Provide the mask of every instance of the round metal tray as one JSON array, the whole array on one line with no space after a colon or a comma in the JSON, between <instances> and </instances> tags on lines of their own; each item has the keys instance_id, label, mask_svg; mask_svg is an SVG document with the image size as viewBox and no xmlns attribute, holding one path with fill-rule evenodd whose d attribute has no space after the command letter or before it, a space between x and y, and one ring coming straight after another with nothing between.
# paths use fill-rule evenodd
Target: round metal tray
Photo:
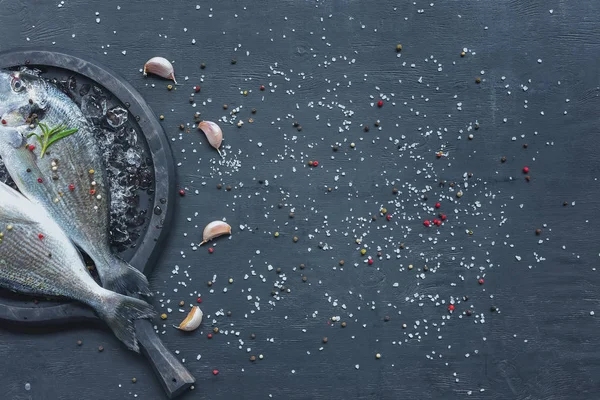
<instances>
[{"instance_id":1,"label":"round metal tray","mask_svg":"<svg viewBox=\"0 0 600 400\"><path fill-rule=\"evenodd\" d=\"M128 261L136 268L149 275L159 253L161 240L164 232L163 226L168 225L172 215L172 206L174 190L174 168L169 145L162 128L155 115L135 89L107 69L89 61L59 52L41 51L14 51L0 54L0 68L10 69L22 66L39 69L42 77L60 82L75 79L77 83L77 90L84 85L98 86L108 97L108 109L119 104L129 111L128 123L138 132L138 140L143 140L142 147L145 153L150 157L154 174L152 186L146 191L138 191L139 204L138 209L146 214L145 222L138 228L139 237L124 249L120 249L119 256ZM35 301L31 298L0 292L0 320L7 320L15 322L47 322L64 315L64 310L57 316L56 311L74 303L62 303L50 301ZM12 306L20 309L18 313L9 312ZM161 210L160 214L153 212L155 208Z\"/></svg>"},{"instance_id":2,"label":"round metal tray","mask_svg":"<svg viewBox=\"0 0 600 400\"><path fill-rule=\"evenodd\" d=\"M110 70L95 63L60 51L30 50L15 50L0 53L0 68L11 69L22 67L41 70L41 77L67 82L72 77L82 85L87 83L101 88L108 96L109 108L115 105L120 105L129 111L128 123L133 124L151 161L154 174L152 187L143 192L138 192L140 209L145 209L145 221L139 228L139 237L125 249L121 249L119 255L148 276L151 272L160 253L161 245L173 214L173 208L175 187L174 165L168 140L156 116L137 91L133 87ZM76 302L38 301L29 297L16 295L6 292L0 292L0 323L7 325L39 324L43 325L86 320L98 320L91 309ZM162 380L162 384L170 398L175 397L190 386L194 379L172 354L167 351L157 338L150 322L146 320L136 321L136 329L142 350ZM77 102L76 96L70 96Z\"/></svg>"}]
</instances>

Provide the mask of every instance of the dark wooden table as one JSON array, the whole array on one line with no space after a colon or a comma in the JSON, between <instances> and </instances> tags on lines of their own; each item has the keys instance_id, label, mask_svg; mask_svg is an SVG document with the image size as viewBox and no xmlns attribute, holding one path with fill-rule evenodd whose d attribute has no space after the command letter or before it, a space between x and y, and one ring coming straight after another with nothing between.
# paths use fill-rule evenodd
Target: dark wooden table
<instances>
[{"instance_id":1,"label":"dark wooden table","mask_svg":"<svg viewBox=\"0 0 600 400\"><path fill-rule=\"evenodd\" d=\"M187 193L179 199L169 240L151 281L157 309L168 314L167 321L156 321L162 339L196 377L199 384L183 399L551 399L596 399L600 390L600 352L598 348L599 282L597 267L598 129L600 82L600 3L592 1L563 2L554 0L454 2L262 1L195 2L121 1L26 1L4 0L0 20L2 49L56 46L97 59L127 79L163 119L177 163L178 183ZM85 325L46 331L0 328L0 364L3 399L163 399L164 394L144 358L126 350L106 329ZM195 110L209 121L224 118L226 161L221 160L192 125ZM153 55L173 59L180 86L169 92L163 79L142 77L139 69ZM187 335L170 327L184 318L177 303L194 304L200 295L206 320L200 330ZM233 237L218 240L212 255L205 246L195 250L205 224L223 217L233 226ZM423 220L434 220L440 212L448 217L441 226L424 227ZM194 108L188 100L195 84L202 86ZM181 122L192 127L189 133L178 131ZM389 222L379 211L383 206L391 216ZM207 339L215 326L222 332Z\"/></svg>"}]
</instances>

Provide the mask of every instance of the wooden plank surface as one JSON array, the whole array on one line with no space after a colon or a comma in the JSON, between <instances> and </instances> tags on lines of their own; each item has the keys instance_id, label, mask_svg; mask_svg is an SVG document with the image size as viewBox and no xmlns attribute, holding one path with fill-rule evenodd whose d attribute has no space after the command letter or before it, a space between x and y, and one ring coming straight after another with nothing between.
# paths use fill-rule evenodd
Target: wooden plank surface
<instances>
[{"instance_id":1,"label":"wooden plank surface","mask_svg":"<svg viewBox=\"0 0 600 400\"><path fill-rule=\"evenodd\" d=\"M163 119L176 159L179 186L187 191L178 201L172 232L151 280L156 308L162 313L171 308L167 321L156 321L161 338L198 380L196 389L182 399L595 399L600 388L600 355L597 338L599 306L596 233L600 36L600 2L520 1L439 2L277 1L196 2L153 1L53 2L5 0L1 7L2 48L56 46L93 56L127 79ZM63 329L0 330L0 379L5 399L164 399L162 388L142 356L126 351L107 329L94 326L75 326ZM192 123L195 110L215 122L239 106L243 127L224 124L226 160L238 160L239 165L218 165L219 158L195 129L181 135L177 125ZM173 60L180 85L168 92L165 81L141 76L140 69L148 58L159 55ZM186 315L179 312L178 301L193 305L200 294L205 317L203 327L190 335L171 328ZM233 226L233 236L217 241L213 255L204 246L194 251L206 223L223 217ZM448 220L440 228L424 229L422 220L436 217L435 202L440 199ZM290 292L271 297L273 285L283 280L267 266L282 269ZM195 109L188 100L196 83L202 86ZM361 258L354 238L362 236L369 253ZM458 200L448 184L454 180L465 194ZM377 212L384 205L393 216L389 223ZM453 298L458 302L451 317L446 308ZM448 156L438 160L434 153L444 146ZM349 325L331 324L330 317L338 316ZM522 167L529 166L531 182L525 182ZM431 269L422 280L418 274L426 263ZM307 160L319 160L319 168L308 168ZM381 110L375 105L381 95L387 96ZM376 258L372 267L364 262L367 255ZM472 305L474 315L459 317ZM394 51L397 43L404 45L400 56ZM208 340L214 326L222 331ZM249 362L251 354L265 359ZM218 276L211 289L205 283ZM380 245L384 259L375 257ZM396 254L400 241L407 247Z\"/></svg>"}]
</instances>

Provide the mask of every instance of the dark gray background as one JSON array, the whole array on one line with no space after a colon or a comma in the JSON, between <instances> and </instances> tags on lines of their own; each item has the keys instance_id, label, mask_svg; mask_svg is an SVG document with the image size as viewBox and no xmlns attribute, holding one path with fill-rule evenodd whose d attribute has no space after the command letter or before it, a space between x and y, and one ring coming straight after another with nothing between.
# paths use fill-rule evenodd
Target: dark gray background
<instances>
[{"instance_id":1,"label":"dark gray background","mask_svg":"<svg viewBox=\"0 0 600 400\"><path fill-rule=\"evenodd\" d=\"M199 383L184 399L353 399L597 399L600 395L598 333L599 292L597 233L600 3L596 1L531 0L527 1L385 1L202 1L199 11L191 1L64 1L6 1L0 3L1 50L58 46L106 64L134 85L164 122L178 166L178 187L185 187L188 195L179 199L169 240L151 281L157 308L170 299L172 309L161 339L182 358ZM164 394L144 358L126 350L108 331L93 327L74 327L46 332L0 329L0 362L2 399L162 399ZM219 159L196 129L180 136L177 125L192 122L194 110L215 121L240 105L244 127L223 124L227 158L241 160L240 170L215 164ZM165 80L142 77L139 70L148 58L160 55L174 61L180 87L168 93ZM224 217L234 227L231 239L218 240L215 253L192 249L206 223ZM199 292L206 318L202 328L188 335L169 327L183 318L176 303L192 304ZM436 215L431 206L440 198L449 220L441 228L424 229L422 220ZM370 257L381 247L385 258L368 267L353 240L364 233ZM291 292L272 300L270 293L278 278L268 265L282 268ZM390 222L370 219L383 205L394 215ZM213 325L240 333L205 338ZM193 85L202 85L196 109L187 102ZM448 319L447 302L468 295ZM260 312L246 299L248 287L260 300ZM458 200L448 184L454 180L465 194ZM329 317L339 315L349 326L328 325ZM381 110L373 105L381 96L393 94ZM411 149L398 149L389 137L406 144L419 143ZM420 280L417 272L425 263L433 270ZM410 189L423 190L429 185L427 202ZM532 181L526 183L521 168L528 164ZM444 145L448 156L438 160L434 153ZM249 355L264 354L264 360L251 364ZM219 182L234 187L230 192L214 188ZM320 168L308 169L307 160L319 160ZM397 260L395 251L401 241L407 245ZM213 294L205 283L217 274ZM232 317L214 316L220 310L232 310ZM348 130L337 131L345 119L352 122ZM254 124L248 123L251 108L257 108ZM300 133L291 125L295 119L303 125ZM394 50L397 43L404 45L400 58ZM355 114L345 117L338 103ZM342 143L337 154L330 149L335 142ZM372 126L369 133L362 132L362 123ZM473 306L471 318L462 314ZM381 132L372 124L380 119ZM338 259L346 260L341 272Z\"/></svg>"}]
</instances>

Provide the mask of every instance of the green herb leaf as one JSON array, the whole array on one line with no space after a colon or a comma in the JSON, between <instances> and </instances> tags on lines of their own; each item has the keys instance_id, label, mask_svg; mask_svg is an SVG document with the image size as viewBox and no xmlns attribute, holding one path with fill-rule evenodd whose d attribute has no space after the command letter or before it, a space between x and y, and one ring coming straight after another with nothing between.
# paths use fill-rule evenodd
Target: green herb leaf
<instances>
[{"instance_id":1,"label":"green herb leaf","mask_svg":"<svg viewBox=\"0 0 600 400\"><path fill-rule=\"evenodd\" d=\"M51 136L51 138L48 143L47 147L51 145L53 143L76 132L77 132L78 129L74 128L73 129L65 130L56 133Z\"/></svg>"},{"instance_id":2,"label":"green herb leaf","mask_svg":"<svg viewBox=\"0 0 600 400\"><path fill-rule=\"evenodd\" d=\"M66 129L66 125L62 124L51 129L49 128L47 124L40 122L38 125L40 128L42 134L41 136L34 132L30 133L28 136L28 138L35 135L41 147L41 153L40 158L43 158L49 146L61 139L62 139L78 131L77 128L70 129Z\"/></svg>"}]
</instances>

